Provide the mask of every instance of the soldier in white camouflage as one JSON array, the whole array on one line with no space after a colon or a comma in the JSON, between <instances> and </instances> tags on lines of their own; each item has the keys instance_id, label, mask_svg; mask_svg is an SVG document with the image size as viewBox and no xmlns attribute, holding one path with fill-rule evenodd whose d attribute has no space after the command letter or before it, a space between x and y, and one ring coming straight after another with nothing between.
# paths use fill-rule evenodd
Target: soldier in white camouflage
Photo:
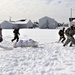
<instances>
[{"instance_id":1,"label":"soldier in white camouflage","mask_svg":"<svg viewBox=\"0 0 75 75\"><path fill-rule=\"evenodd\" d=\"M65 30L65 33L67 37L67 39L64 44L63 46L65 46L69 44L69 42L71 47L73 43L75 46L75 40L73 36L75 35L75 28L73 24L72 26Z\"/></svg>"}]
</instances>

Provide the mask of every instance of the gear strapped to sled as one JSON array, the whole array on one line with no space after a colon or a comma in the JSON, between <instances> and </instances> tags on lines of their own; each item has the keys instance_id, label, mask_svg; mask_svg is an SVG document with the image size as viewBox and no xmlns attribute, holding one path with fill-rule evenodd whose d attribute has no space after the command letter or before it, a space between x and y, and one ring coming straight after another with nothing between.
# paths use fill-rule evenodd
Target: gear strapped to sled
<instances>
[{"instance_id":1,"label":"gear strapped to sled","mask_svg":"<svg viewBox=\"0 0 75 75\"><path fill-rule=\"evenodd\" d=\"M21 40L15 43L14 44L13 46L14 48L19 47L37 47L38 46L38 42L31 39L27 40Z\"/></svg>"}]
</instances>

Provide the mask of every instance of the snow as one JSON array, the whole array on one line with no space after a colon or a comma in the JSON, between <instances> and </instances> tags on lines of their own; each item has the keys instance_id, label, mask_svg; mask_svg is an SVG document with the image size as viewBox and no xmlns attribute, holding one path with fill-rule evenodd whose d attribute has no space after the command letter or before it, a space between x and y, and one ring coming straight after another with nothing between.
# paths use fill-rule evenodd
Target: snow
<instances>
[{"instance_id":1,"label":"snow","mask_svg":"<svg viewBox=\"0 0 75 75\"><path fill-rule=\"evenodd\" d=\"M74 75L75 73L75 49L74 45L73 47L68 47L70 46L63 47L63 45L60 41L60 43L57 43L58 39L59 39L58 30L60 29L21 29L20 32L20 39L26 40L27 39L31 39L35 40L39 42L39 46L37 48L31 47L23 47L23 48L21 47L13 48L13 44L15 43L15 40L12 44L11 40L13 37L13 30L7 29L9 30L5 29L3 31L3 39L4 39L2 43L0 43L0 75Z\"/></svg>"}]
</instances>

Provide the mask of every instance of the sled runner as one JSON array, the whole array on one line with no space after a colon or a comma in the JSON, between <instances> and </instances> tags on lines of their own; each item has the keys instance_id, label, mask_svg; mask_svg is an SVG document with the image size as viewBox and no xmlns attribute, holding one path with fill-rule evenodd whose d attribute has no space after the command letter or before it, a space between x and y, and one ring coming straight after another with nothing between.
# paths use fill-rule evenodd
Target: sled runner
<instances>
[{"instance_id":1,"label":"sled runner","mask_svg":"<svg viewBox=\"0 0 75 75\"><path fill-rule=\"evenodd\" d=\"M38 42L31 39L27 40L21 40L15 43L14 44L13 46L14 48L19 47L38 47Z\"/></svg>"}]
</instances>

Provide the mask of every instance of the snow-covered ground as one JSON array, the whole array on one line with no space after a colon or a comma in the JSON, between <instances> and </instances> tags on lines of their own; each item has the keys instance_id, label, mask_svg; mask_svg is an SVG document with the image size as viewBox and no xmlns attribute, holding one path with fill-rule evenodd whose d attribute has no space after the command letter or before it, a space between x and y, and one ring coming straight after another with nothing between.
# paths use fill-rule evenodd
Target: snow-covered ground
<instances>
[{"instance_id":1,"label":"snow-covered ground","mask_svg":"<svg viewBox=\"0 0 75 75\"><path fill-rule=\"evenodd\" d=\"M27 39L32 39L38 42L39 42L39 46L37 48L31 47L26 47L20 48L22 47L14 48L13 49L13 45L14 41L12 44L11 40L13 37L13 30L3 30L3 39L4 39L2 43L0 43L0 75L75 75L75 49L74 45L73 47L68 47L70 46L63 47L63 45L64 44L55 42L58 41L59 37L58 32L59 29L21 29L20 32L20 39L26 40Z\"/></svg>"}]
</instances>

